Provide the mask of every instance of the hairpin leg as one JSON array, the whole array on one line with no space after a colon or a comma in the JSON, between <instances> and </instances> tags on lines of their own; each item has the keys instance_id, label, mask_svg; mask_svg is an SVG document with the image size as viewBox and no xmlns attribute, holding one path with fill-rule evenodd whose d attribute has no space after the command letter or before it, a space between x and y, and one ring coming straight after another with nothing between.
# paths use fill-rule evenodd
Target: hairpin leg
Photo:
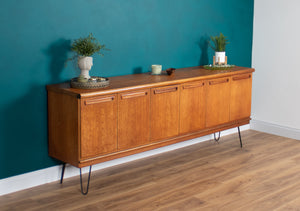
<instances>
[{"instance_id":1,"label":"hairpin leg","mask_svg":"<svg viewBox=\"0 0 300 211\"><path fill-rule=\"evenodd\" d=\"M240 132L240 128L238 126L238 131L240 142L240 146L242 149L243 146Z\"/></svg>"},{"instance_id":2,"label":"hairpin leg","mask_svg":"<svg viewBox=\"0 0 300 211\"><path fill-rule=\"evenodd\" d=\"M90 176L91 174L92 164L89 169L89 172L87 184L86 192L83 191L82 176L82 172L80 167L80 180L81 188L81 192L83 195L87 195L89 188Z\"/></svg>"},{"instance_id":3,"label":"hairpin leg","mask_svg":"<svg viewBox=\"0 0 300 211\"><path fill-rule=\"evenodd\" d=\"M216 134L214 132L214 139L217 143L218 142L220 138L220 134L221 132L219 130L218 138L216 138Z\"/></svg>"},{"instance_id":4,"label":"hairpin leg","mask_svg":"<svg viewBox=\"0 0 300 211\"><path fill-rule=\"evenodd\" d=\"M64 183L63 182L63 178L64 177L65 165L67 164L63 163L61 177L60 184Z\"/></svg>"}]
</instances>

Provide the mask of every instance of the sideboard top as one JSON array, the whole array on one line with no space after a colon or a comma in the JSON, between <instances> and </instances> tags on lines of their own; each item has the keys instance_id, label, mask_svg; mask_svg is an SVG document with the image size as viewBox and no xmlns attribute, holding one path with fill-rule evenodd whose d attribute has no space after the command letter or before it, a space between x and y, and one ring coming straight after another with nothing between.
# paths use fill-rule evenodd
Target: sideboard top
<instances>
[{"instance_id":1,"label":"sideboard top","mask_svg":"<svg viewBox=\"0 0 300 211\"><path fill-rule=\"evenodd\" d=\"M90 97L99 95L108 94L119 92L128 91L135 89L150 88L160 86L170 85L178 83L181 83L198 80L202 80L219 77L224 77L239 74L245 73L254 72L254 68L239 67L237 66L228 70L209 70L205 69L201 66L195 66L197 67L192 67L176 69L176 70L170 77L164 70L161 75L151 75L151 72L145 73L128 75L112 77L109 77L110 82L109 86L105 88L93 89L79 89L71 88L69 83L64 83L49 85L47 85L47 91L54 91L77 96L78 97Z\"/></svg>"}]
</instances>

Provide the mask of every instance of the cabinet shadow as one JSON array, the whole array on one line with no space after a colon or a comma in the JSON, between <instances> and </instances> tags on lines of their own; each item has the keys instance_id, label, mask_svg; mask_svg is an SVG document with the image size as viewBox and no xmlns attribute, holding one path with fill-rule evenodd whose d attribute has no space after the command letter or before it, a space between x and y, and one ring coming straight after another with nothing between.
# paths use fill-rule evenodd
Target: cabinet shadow
<instances>
[{"instance_id":1,"label":"cabinet shadow","mask_svg":"<svg viewBox=\"0 0 300 211\"><path fill-rule=\"evenodd\" d=\"M209 64L208 51L209 41L209 37L206 35L201 37L199 43L198 41L198 45L201 51L201 53L199 61L199 66L201 66Z\"/></svg>"}]
</instances>

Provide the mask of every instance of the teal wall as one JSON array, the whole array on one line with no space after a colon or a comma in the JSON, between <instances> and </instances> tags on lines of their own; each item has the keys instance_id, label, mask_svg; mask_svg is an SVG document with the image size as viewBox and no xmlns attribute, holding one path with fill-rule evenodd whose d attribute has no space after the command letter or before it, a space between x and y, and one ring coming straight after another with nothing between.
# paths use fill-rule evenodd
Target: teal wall
<instances>
[{"instance_id":1,"label":"teal wall","mask_svg":"<svg viewBox=\"0 0 300 211\"><path fill-rule=\"evenodd\" d=\"M1 71L0 88L1 92L0 103L0 179L56 165L59 163L48 156L47 139L47 96L45 85L63 82L79 74L70 62L66 68L63 63L70 55L69 48L71 41L76 38L86 36L90 31L112 51L106 52L104 57L95 57L91 75L104 76L112 76L130 74L141 72L147 72L150 64L162 64L164 68L173 67L177 68L207 64L212 62L213 51L207 48L206 41L210 35L216 35L222 32L229 38L230 42L227 49L227 55L230 64L250 67L251 63L253 12L253 0L115 0L53 0L49 1L33 0L22 1L16 0L1 2L0 13L1 30L0 39L0 67Z\"/></svg>"}]
</instances>

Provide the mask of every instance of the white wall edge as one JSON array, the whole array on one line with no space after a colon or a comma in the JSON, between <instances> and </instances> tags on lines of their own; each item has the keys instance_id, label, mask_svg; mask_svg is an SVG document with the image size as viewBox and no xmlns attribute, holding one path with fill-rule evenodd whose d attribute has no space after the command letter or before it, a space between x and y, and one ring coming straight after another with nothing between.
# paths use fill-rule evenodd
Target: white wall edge
<instances>
[{"instance_id":1,"label":"white wall edge","mask_svg":"<svg viewBox=\"0 0 300 211\"><path fill-rule=\"evenodd\" d=\"M259 131L276 135L281 136L298 140L300 140L300 130L298 129L288 127L275 124L259 120L252 119L250 123L250 129L256 130Z\"/></svg>"},{"instance_id":2,"label":"white wall edge","mask_svg":"<svg viewBox=\"0 0 300 211\"><path fill-rule=\"evenodd\" d=\"M59 181L61 176L61 165L55 166L39 170L23 174L6 178L0 180L0 196L3 195L19 191L52 182ZM213 139L213 135L209 135L197 138L167 146L152 150L117 159L97 164L92 166L92 171L94 171L106 168L125 163L143 158L174 150L195 144ZM68 165L66 165L65 173L63 178L67 178L79 175L79 171L78 168ZM235 133L237 133L237 128L226 130L221 132L221 137L224 136ZM241 131L250 129L250 125L249 124L242 126L240 128ZM82 169L83 174L88 172L88 167Z\"/></svg>"}]
</instances>

